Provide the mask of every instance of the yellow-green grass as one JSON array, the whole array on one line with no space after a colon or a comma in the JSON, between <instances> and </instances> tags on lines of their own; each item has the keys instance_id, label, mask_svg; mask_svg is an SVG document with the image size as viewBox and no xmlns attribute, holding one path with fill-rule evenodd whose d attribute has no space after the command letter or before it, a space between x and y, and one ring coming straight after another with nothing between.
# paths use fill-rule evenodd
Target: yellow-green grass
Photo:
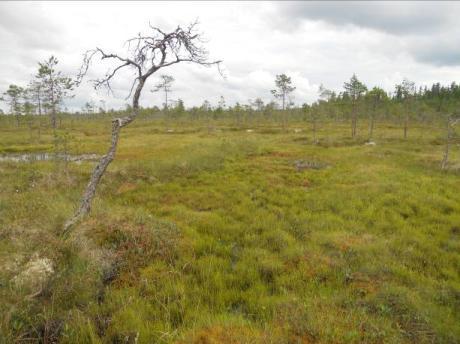
<instances>
[{"instance_id":1,"label":"yellow-green grass","mask_svg":"<svg viewBox=\"0 0 460 344\"><path fill-rule=\"evenodd\" d=\"M366 145L365 122L357 139L350 139L348 123L321 123L318 144L313 144L309 123L290 123L286 131L274 122L237 128L232 122L213 121L211 129L206 121L160 121L141 118L122 133L118 154L101 182L92 212L65 242L56 233L77 204L94 163L70 164L55 161L26 163L0 162L0 291L0 341L7 343L30 339L30 342L99 343L247 343L456 343L460 341L460 197L459 149L453 144L451 169L442 172L439 167L443 150L442 129L419 125L410 128L408 140L402 140L402 129L390 123L380 123L375 132L375 146ZM66 135L69 153L104 153L109 141L110 119L65 120L57 135ZM6 125L0 129L0 153L54 151L53 131L43 128L39 139L36 129ZM33 254L53 260L55 272L37 297L29 297L33 291L17 287L13 280ZM297 171L296 160L321 162L326 168ZM113 265L104 266L104 251Z\"/></svg>"}]
</instances>

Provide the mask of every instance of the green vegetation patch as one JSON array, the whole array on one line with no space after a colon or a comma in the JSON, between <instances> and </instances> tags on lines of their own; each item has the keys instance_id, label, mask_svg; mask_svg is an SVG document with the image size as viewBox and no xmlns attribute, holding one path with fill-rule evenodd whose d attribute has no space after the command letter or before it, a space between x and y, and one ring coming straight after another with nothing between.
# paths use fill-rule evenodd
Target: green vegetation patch
<instances>
[{"instance_id":1,"label":"green vegetation patch","mask_svg":"<svg viewBox=\"0 0 460 344\"><path fill-rule=\"evenodd\" d=\"M376 145L365 145L366 140L348 140L348 127L326 122L314 143L305 124L295 122L295 128L303 128L303 134L262 126L251 132L221 123L221 130L208 131L205 124L196 121L183 126L143 120L141 125L130 127L122 136L117 156L101 182L91 215L80 224L77 231L65 243L55 235L76 205L91 171L93 162L69 163L54 161L0 163L0 314L0 337L2 342L131 343L457 343L460 337L460 198L458 172L438 169L443 147L435 143L440 133L414 127L408 140L397 139L400 127L376 125ZM70 154L103 153L108 144L107 120L82 120L73 122L74 134L67 139ZM13 147L18 151L33 151L46 146L53 147L52 136L44 130L40 140L30 144L20 128L0 137L2 153ZM52 270L38 286L20 287L15 281L36 261L52 263ZM451 161L458 159L458 152L453 147Z\"/></svg>"}]
</instances>

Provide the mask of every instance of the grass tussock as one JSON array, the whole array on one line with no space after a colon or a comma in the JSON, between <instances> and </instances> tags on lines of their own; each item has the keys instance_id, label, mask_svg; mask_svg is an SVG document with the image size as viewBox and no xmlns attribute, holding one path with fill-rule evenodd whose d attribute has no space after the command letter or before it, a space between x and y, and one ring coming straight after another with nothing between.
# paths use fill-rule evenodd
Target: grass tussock
<instances>
[{"instance_id":1,"label":"grass tussock","mask_svg":"<svg viewBox=\"0 0 460 344\"><path fill-rule=\"evenodd\" d=\"M306 125L295 123L302 133L270 127L217 127L211 132L204 123L185 126L144 121L125 130L117 156L101 182L91 216L85 219L69 240L61 241L55 234L73 210L88 179L93 162L68 163L53 161L0 163L0 343L64 343L414 343L458 343L460 336L460 197L457 172L439 170L443 147L439 142L440 133L414 127L408 140L400 140L401 130L387 125L376 129L375 145L365 145L367 139L349 140L347 127L325 123L314 143ZM71 154L103 153L109 141L108 121L74 121L68 145ZM3 130L0 136L0 153L53 151L53 136L44 129L40 138L31 138L25 128ZM35 284L15 283L38 260L52 263L52 271ZM451 149L451 164L459 163L458 148Z\"/></svg>"}]
</instances>

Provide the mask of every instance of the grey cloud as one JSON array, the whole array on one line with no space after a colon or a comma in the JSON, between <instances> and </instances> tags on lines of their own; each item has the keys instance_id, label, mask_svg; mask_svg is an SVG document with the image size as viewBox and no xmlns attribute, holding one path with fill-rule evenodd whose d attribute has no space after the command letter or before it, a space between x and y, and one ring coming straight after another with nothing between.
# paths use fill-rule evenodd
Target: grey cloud
<instances>
[{"instance_id":1,"label":"grey cloud","mask_svg":"<svg viewBox=\"0 0 460 344\"><path fill-rule=\"evenodd\" d=\"M0 36L10 35L10 42L17 46L30 51L39 49L42 50L52 49L57 51L63 49L65 45L62 40L61 29L51 21L39 3L28 3L27 6L21 6L24 4L3 2L0 5Z\"/></svg>"},{"instance_id":2,"label":"grey cloud","mask_svg":"<svg viewBox=\"0 0 460 344\"><path fill-rule=\"evenodd\" d=\"M450 2L356 2L327 2L298 2L279 5L280 12L290 20L294 19L297 26L307 20L319 21L340 27L346 26L359 28L370 29L386 33L405 41L406 51L417 61L438 66L449 66L460 65L460 49L456 48L460 45L459 34L453 29L460 14L460 3Z\"/></svg>"},{"instance_id":3,"label":"grey cloud","mask_svg":"<svg viewBox=\"0 0 460 344\"><path fill-rule=\"evenodd\" d=\"M443 66L460 66L460 36L458 30L453 32L451 31L446 34L443 34L409 40L407 47L409 51L418 61L442 67Z\"/></svg>"},{"instance_id":4,"label":"grey cloud","mask_svg":"<svg viewBox=\"0 0 460 344\"><path fill-rule=\"evenodd\" d=\"M2 58L0 60L0 93L7 88L9 84L19 84L25 86L37 69L37 62L51 55L50 50L55 53L63 50L65 46L63 42L61 30L54 22L47 17L47 14L39 3L28 3L0 2L0 55Z\"/></svg>"},{"instance_id":5,"label":"grey cloud","mask_svg":"<svg viewBox=\"0 0 460 344\"><path fill-rule=\"evenodd\" d=\"M425 2L401 2L383 1L379 2L375 1L366 2L356 1L325 1L323 2L297 2L281 3L279 7L282 14L290 19L301 21L305 19L318 20L337 25L345 25L349 24L361 27L379 30L394 34L422 34L440 30L457 18L457 16L460 12L460 4L451 2L436 2L436 4Z\"/></svg>"},{"instance_id":6,"label":"grey cloud","mask_svg":"<svg viewBox=\"0 0 460 344\"><path fill-rule=\"evenodd\" d=\"M460 65L460 51L457 51L453 54L451 50L447 49L439 50L434 53L425 50L418 52L417 57L419 61L440 66L456 66Z\"/></svg>"},{"instance_id":7,"label":"grey cloud","mask_svg":"<svg viewBox=\"0 0 460 344\"><path fill-rule=\"evenodd\" d=\"M311 102L317 99L317 86L321 83L337 91L341 90L344 82L355 72L369 85L380 85L391 88L405 76L419 83L435 81L448 82L460 79L460 69L456 65L459 45L452 18L458 13L456 4L440 6L436 3L406 3L356 3L351 5L336 3L297 3L249 2L237 3L116 2L72 3L54 2L33 3L17 2L0 2L0 94L11 82L25 86L37 69L37 63L53 54L60 60L59 69L69 76L74 76L82 62L82 52L97 46L121 54L125 53L124 39L148 29L148 21L162 27L171 28L177 23L187 23L199 16L201 29L209 40L206 45L213 57L224 60L227 79L222 79L214 68L207 69L189 64L180 64L163 71L174 76L176 81L172 98L182 98L187 106L200 105L206 98L215 105L221 94L225 97L227 104L246 103L248 99L260 97L265 101L272 100L269 90L273 88L275 74L285 73L291 76L296 87L295 103ZM66 103L71 110L79 110L87 101L105 99L109 108L123 106L132 81L131 73L121 73L113 82L114 95L109 95L104 91L95 92L87 82L75 91L75 97ZM141 100L142 106L161 105L163 98L161 94L148 92L156 82L156 77L151 79ZM104 75L108 66L97 62L91 67L87 80Z\"/></svg>"}]
</instances>

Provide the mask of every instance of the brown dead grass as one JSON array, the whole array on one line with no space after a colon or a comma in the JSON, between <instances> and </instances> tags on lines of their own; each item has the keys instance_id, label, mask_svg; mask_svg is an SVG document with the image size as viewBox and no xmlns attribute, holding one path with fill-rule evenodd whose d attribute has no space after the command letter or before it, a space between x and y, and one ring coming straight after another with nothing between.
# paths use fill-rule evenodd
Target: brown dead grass
<instances>
[{"instance_id":1,"label":"brown dead grass","mask_svg":"<svg viewBox=\"0 0 460 344\"><path fill-rule=\"evenodd\" d=\"M245 344L254 343L261 344L266 342L263 335L259 332L245 327L238 326L232 326L226 327L218 325L217 326L207 327L200 330L189 338L178 342L178 344Z\"/></svg>"}]
</instances>

